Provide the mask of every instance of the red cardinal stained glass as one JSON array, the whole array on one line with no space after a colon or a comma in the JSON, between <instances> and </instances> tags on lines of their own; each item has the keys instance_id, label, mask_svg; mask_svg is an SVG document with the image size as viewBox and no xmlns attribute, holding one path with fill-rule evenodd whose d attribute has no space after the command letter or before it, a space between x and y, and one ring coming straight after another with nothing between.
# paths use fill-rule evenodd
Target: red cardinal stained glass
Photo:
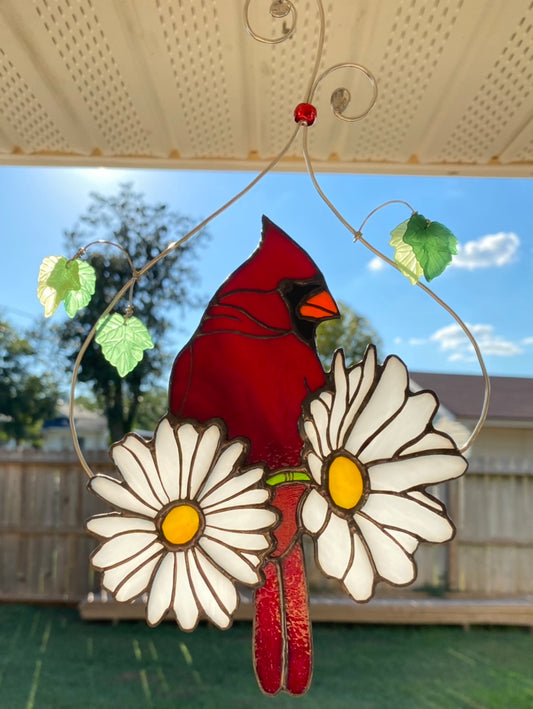
<instances>
[{"instance_id":1,"label":"red cardinal stained glass","mask_svg":"<svg viewBox=\"0 0 533 709\"><path fill-rule=\"evenodd\" d=\"M262 241L251 257L228 278L209 303L197 331L176 358L170 382L170 412L180 418L192 418L203 421L219 417L225 422L230 438L244 436L250 441L249 463L262 462L268 466L270 474L281 469L299 470L301 463L302 442L298 427L303 401L309 394L325 384L325 375L316 352L315 329L321 321L338 316L337 306L327 289L323 275L305 251L267 218L263 217ZM275 488L274 503L281 515L281 521L274 533L277 544L265 569L266 584L255 592L254 659L258 680L264 691L271 694L283 689L295 694L305 693L310 680L312 660L307 590L297 511L305 485L297 482L288 482Z\"/></svg>"},{"instance_id":2,"label":"red cardinal stained glass","mask_svg":"<svg viewBox=\"0 0 533 709\"><path fill-rule=\"evenodd\" d=\"M90 561L102 574L102 585L119 601L126 602L147 593L146 622L154 627L172 611L181 629L191 631L203 617L222 629L228 628L238 604L238 583L255 589L254 666L261 689L269 695L282 691L297 695L307 691L313 669L307 585L301 541L304 532L314 540L316 564L327 577L336 579L353 601L369 601L380 580L404 587L417 575L413 555L420 541L445 542L455 533L442 503L427 491L426 487L460 476L467 466L451 437L432 426L439 402L431 391L411 391L405 363L393 355L378 365L375 348L370 346L361 362L348 368L341 349L335 354L330 373L326 376L316 353L315 330L321 321L338 316L337 308L316 265L307 254L271 221L264 217L262 240L253 255L227 279L211 300L194 335L176 358L170 379L169 414L161 419L151 441L130 433L110 450L122 481L99 474L90 479L89 488L117 510L90 518L86 527L101 540Z\"/></svg>"}]
</instances>

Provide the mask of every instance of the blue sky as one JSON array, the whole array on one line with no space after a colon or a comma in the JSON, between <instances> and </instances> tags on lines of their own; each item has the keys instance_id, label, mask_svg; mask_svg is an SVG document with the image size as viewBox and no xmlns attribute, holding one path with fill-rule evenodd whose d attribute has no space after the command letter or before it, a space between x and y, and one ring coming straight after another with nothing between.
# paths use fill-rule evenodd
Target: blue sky
<instances>
[{"instance_id":1,"label":"blue sky","mask_svg":"<svg viewBox=\"0 0 533 709\"><path fill-rule=\"evenodd\" d=\"M489 375L533 376L533 180L414 177L351 175L318 175L322 188L349 222L357 229L370 211L387 200L402 199L430 219L446 224L460 240L460 253L445 273L428 285L470 325L484 353ZM478 374L479 369L466 340L448 314L398 272L378 261L360 244L353 245L351 237L315 193L307 174L275 173L267 176L243 199L209 225L213 239L204 250L199 264L201 292L207 296L255 249L260 236L261 214L266 214L309 252L323 271L332 294L368 318L384 342L384 354L397 353L411 370ZM43 313L36 296L36 281L40 262L47 255L65 255L62 230L71 228L89 203L89 192L114 193L119 182L130 181L151 200L167 202L171 207L200 221L228 200L254 177L253 173L232 173L106 169L1 167L0 172L2 207L0 282L0 311L14 324L24 328ZM364 237L392 258L392 249L388 246L389 232L411 214L404 205L392 205L376 214L365 227ZM175 321L180 330L175 332L169 347L177 352L192 333L202 313L192 312L183 319L176 309Z\"/></svg>"}]
</instances>

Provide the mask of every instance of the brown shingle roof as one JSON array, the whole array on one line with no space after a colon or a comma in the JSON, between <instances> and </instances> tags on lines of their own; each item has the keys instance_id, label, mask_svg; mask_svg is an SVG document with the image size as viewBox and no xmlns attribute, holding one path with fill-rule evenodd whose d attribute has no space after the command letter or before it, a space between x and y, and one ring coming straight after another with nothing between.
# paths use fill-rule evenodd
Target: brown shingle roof
<instances>
[{"instance_id":1,"label":"brown shingle roof","mask_svg":"<svg viewBox=\"0 0 533 709\"><path fill-rule=\"evenodd\" d=\"M416 372L410 372L411 379L422 388L434 391L443 405L458 418L476 419L480 414L482 408L484 389L482 376L440 374ZM488 415L488 419L533 421L533 378L509 377L491 377L491 399Z\"/></svg>"}]
</instances>

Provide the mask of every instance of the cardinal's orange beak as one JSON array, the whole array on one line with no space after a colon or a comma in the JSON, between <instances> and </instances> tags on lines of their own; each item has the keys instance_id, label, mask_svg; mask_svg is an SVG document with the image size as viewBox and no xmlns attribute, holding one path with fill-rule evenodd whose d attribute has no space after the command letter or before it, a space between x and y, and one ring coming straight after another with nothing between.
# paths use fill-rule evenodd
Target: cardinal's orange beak
<instances>
[{"instance_id":1,"label":"cardinal's orange beak","mask_svg":"<svg viewBox=\"0 0 533 709\"><path fill-rule=\"evenodd\" d=\"M310 298L303 302L299 309L299 313L303 317L319 320L331 319L339 316L339 312L336 304L332 297L327 291L324 290L311 296Z\"/></svg>"}]
</instances>

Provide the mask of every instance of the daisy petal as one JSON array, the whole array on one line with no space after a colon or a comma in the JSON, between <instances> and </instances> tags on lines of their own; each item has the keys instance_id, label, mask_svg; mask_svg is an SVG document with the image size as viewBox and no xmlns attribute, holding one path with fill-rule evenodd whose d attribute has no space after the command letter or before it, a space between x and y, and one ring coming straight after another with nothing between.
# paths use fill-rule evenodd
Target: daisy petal
<instances>
[{"instance_id":1,"label":"daisy petal","mask_svg":"<svg viewBox=\"0 0 533 709\"><path fill-rule=\"evenodd\" d=\"M133 512L151 518L155 518L157 510L141 501L116 480L102 475L96 475L88 482L88 487L96 494L111 505L127 512Z\"/></svg>"},{"instance_id":2,"label":"daisy petal","mask_svg":"<svg viewBox=\"0 0 533 709\"><path fill-rule=\"evenodd\" d=\"M119 469L126 484L136 495L152 507L157 508L166 503L156 497L144 469L138 459L126 445L119 444L111 447L111 452L112 458L116 465ZM135 436L129 436L130 439Z\"/></svg>"},{"instance_id":3,"label":"daisy petal","mask_svg":"<svg viewBox=\"0 0 533 709\"><path fill-rule=\"evenodd\" d=\"M368 556L366 549L358 535L354 534L352 538L354 547L354 553L352 562L343 580L344 585L347 591L354 600L360 602L369 600L372 596L374 584L374 571Z\"/></svg>"},{"instance_id":4,"label":"daisy petal","mask_svg":"<svg viewBox=\"0 0 533 709\"><path fill-rule=\"evenodd\" d=\"M242 554L243 558L247 559L254 567L258 567L260 563L260 557L255 554L254 554L247 552L242 552Z\"/></svg>"},{"instance_id":5,"label":"daisy petal","mask_svg":"<svg viewBox=\"0 0 533 709\"><path fill-rule=\"evenodd\" d=\"M328 416L329 412L327 407L323 400L318 397L313 400L310 404L310 412L319 437L320 446L322 451L329 450L331 449L328 434Z\"/></svg>"},{"instance_id":6,"label":"daisy petal","mask_svg":"<svg viewBox=\"0 0 533 709\"><path fill-rule=\"evenodd\" d=\"M194 499L200 486L203 482L208 473L220 443L221 435L220 429L215 425L211 425L202 434L197 447L190 476L188 498Z\"/></svg>"},{"instance_id":7,"label":"daisy petal","mask_svg":"<svg viewBox=\"0 0 533 709\"><path fill-rule=\"evenodd\" d=\"M322 449L321 444L321 440L320 438L313 420L311 419L306 419L303 424L304 432L311 445L313 450L322 458L326 457L329 452L329 447L326 447L326 452Z\"/></svg>"},{"instance_id":8,"label":"daisy petal","mask_svg":"<svg viewBox=\"0 0 533 709\"><path fill-rule=\"evenodd\" d=\"M174 553L167 553L164 557L155 575L152 583L147 606L146 616L148 624L152 626L158 625L165 616L172 604L175 591L174 587L175 575L175 557Z\"/></svg>"},{"instance_id":9,"label":"daisy petal","mask_svg":"<svg viewBox=\"0 0 533 709\"><path fill-rule=\"evenodd\" d=\"M114 594L118 585L128 576L149 561L155 557L160 558L163 553L163 547L159 543L155 543L129 560L108 569L104 571L102 583L104 588Z\"/></svg>"},{"instance_id":10,"label":"daisy petal","mask_svg":"<svg viewBox=\"0 0 533 709\"><path fill-rule=\"evenodd\" d=\"M344 418L346 411L348 396L348 383L344 365L344 358L342 353L339 349L335 354L332 368L335 392L329 420L329 438L333 448L338 448L340 444L339 437L339 430Z\"/></svg>"},{"instance_id":11,"label":"daisy petal","mask_svg":"<svg viewBox=\"0 0 533 709\"><path fill-rule=\"evenodd\" d=\"M184 551L175 553L175 589L173 607L178 624L182 630L189 631L193 629L197 623L199 614L197 603L192 591L187 564Z\"/></svg>"},{"instance_id":12,"label":"daisy petal","mask_svg":"<svg viewBox=\"0 0 533 709\"><path fill-rule=\"evenodd\" d=\"M376 365L376 349L372 346L367 349L364 359L361 364L350 371L348 375L350 400L349 401L349 407L339 433L339 441L344 441L349 430L365 399L371 388L374 381Z\"/></svg>"},{"instance_id":13,"label":"daisy petal","mask_svg":"<svg viewBox=\"0 0 533 709\"><path fill-rule=\"evenodd\" d=\"M409 554L413 554L416 549L417 549L419 542L417 538L407 533L389 528L388 533L393 537L394 537Z\"/></svg>"},{"instance_id":14,"label":"daisy petal","mask_svg":"<svg viewBox=\"0 0 533 709\"><path fill-rule=\"evenodd\" d=\"M227 510L205 514L206 524L211 526L233 531L257 531L271 527L277 520L276 514L272 510L252 508L253 509L240 509L237 516L234 510Z\"/></svg>"},{"instance_id":15,"label":"daisy petal","mask_svg":"<svg viewBox=\"0 0 533 709\"><path fill-rule=\"evenodd\" d=\"M150 520L133 517L125 517L117 513L98 516L93 517L87 521L86 526L88 531L100 537L109 538L125 532L140 531L146 531L155 533L155 524Z\"/></svg>"},{"instance_id":16,"label":"daisy petal","mask_svg":"<svg viewBox=\"0 0 533 709\"><path fill-rule=\"evenodd\" d=\"M168 419L164 418L159 423L156 430L154 438L155 444L155 453L158 471L165 491L170 501L180 499L180 479L183 474L183 467L181 461L181 453L178 448L175 432Z\"/></svg>"},{"instance_id":17,"label":"daisy petal","mask_svg":"<svg viewBox=\"0 0 533 709\"><path fill-rule=\"evenodd\" d=\"M323 402L330 412L333 404L333 396L332 392L328 391L322 391L319 396L319 397Z\"/></svg>"},{"instance_id":18,"label":"daisy petal","mask_svg":"<svg viewBox=\"0 0 533 709\"><path fill-rule=\"evenodd\" d=\"M256 569L252 568L250 564L234 551L214 540L204 537L199 539L199 544L204 551L217 565L225 570L234 578L239 581L248 585L256 585L260 579Z\"/></svg>"},{"instance_id":19,"label":"daisy petal","mask_svg":"<svg viewBox=\"0 0 533 709\"><path fill-rule=\"evenodd\" d=\"M398 413L359 453L359 457L362 462L367 464L374 460L392 458L398 449L408 442L419 436L426 428L433 417L438 405L436 398L431 392L422 392L409 397L403 407Z\"/></svg>"},{"instance_id":20,"label":"daisy petal","mask_svg":"<svg viewBox=\"0 0 533 709\"><path fill-rule=\"evenodd\" d=\"M371 493L364 506L364 513L380 524L400 529L416 535L427 541L436 542L442 542L450 539L453 534L453 528L447 517L443 516L415 501L399 495L384 493Z\"/></svg>"},{"instance_id":21,"label":"daisy petal","mask_svg":"<svg viewBox=\"0 0 533 709\"><path fill-rule=\"evenodd\" d=\"M226 510L244 507L249 507L258 505L262 505L268 501L269 497L269 491L266 489L259 489L246 490L230 500L223 500L209 505L205 504L205 499L202 508L205 514L226 509Z\"/></svg>"},{"instance_id":22,"label":"daisy petal","mask_svg":"<svg viewBox=\"0 0 533 709\"><path fill-rule=\"evenodd\" d=\"M199 434L191 424L187 423L180 426L177 430L177 435L181 458L180 481L180 499L186 499L188 495L189 484L191 472L191 466L193 458L198 442Z\"/></svg>"},{"instance_id":23,"label":"daisy petal","mask_svg":"<svg viewBox=\"0 0 533 709\"><path fill-rule=\"evenodd\" d=\"M150 448L145 441L134 435L130 434L124 440L122 445L129 450L136 457L146 476L157 498L165 505L170 501L164 488Z\"/></svg>"},{"instance_id":24,"label":"daisy petal","mask_svg":"<svg viewBox=\"0 0 533 709\"><path fill-rule=\"evenodd\" d=\"M453 449L455 448L453 441L446 435L436 432L431 432L425 434L417 441L408 446L407 448L403 449L401 455L404 456L420 452Z\"/></svg>"},{"instance_id":25,"label":"daisy petal","mask_svg":"<svg viewBox=\"0 0 533 709\"><path fill-rule=\"evenodd\" d=\"M318 561L324 573L328 576L340 579L344 576L350 561L352 546L352 539L347 521L339 517L334 512L330 517L329 521L324 530L317 539L317 555Z\"/></svg>"},{"instance_id":26,"label":"daisy petal","mask_svg":"<svg viewBox=\"0 0 533 709\"><path fill-rule=\"evenodd\" d=\"M264 534L239 532L217 529L207 525L204 529L204 535L212 538L237 550L262 551L268 549L270 545L268 538Z\"/></svg>"},{"instance_id":27,"label":"daisy petal","mask_svg":"<svg viewBox=\"0 0 533 709\"><path fill-rule=\"evenodd\" d=\"M138 554L154 542L157 538L155 533L145 532L129 532L114 537L103 543L91 559L93 566L98 569L105 569L132 558Z\"/></svg>"},{"instance_id":28,"label":"daisy petal","mask_svg":"<svg viewBox=\"0 0 533 709\"><path fill-rule=\"evenodd\" d=\"M220 603L214 595L198 568L196 550L190 550L188 557L190 577L192 586L196 597L199 604L206 616L210 618L219 628L224 629L228 628L231 622L229 615L225 612Z\"/></svg>"},{"instance_id":29,"label":"daisy petal","mask_svg":"<svg viewBox=\"0 0 533 709\"><path fill-rule=\"evenodd\" d=\"M412 560L406 553L401 546L374 523L356 513L355 519L368 547L378 573L383 579L398 585L404 585L411 582L415 577L416 569Z\"/></svg>"},{"instance_id":30,"label":"daisy petal","mask_svg":"<svg viewBox=\"0 0 533 709\"><path fill-rule=\"evenodd\" d=\"M197 550L196 559L199 567L212 589L219 603L229 616L232 616L238 604L238 594L233 583L218 569L209 560L200 550Z\"/></svg>"},{"instance_id":31,"label":"daisy petal","mask_svg":"<svg viewBox=\"0 0 533 709\"><path fill-rule=\"evenodd\" d=\"M354 402L355 396L358 389L360 385L363 374L363 362L357 366L346 372L348 390L347 393L348 397L348 401L350 404ZM367 353L367 357L365 359L365 364L368 359L371 353Z\"/></svg>"},{"instance_id":32,"label":"daisy petal","mask_svg":"<svg viewBox=\"0 0 533 709\"><path fill-rule=\"evenodd\" d=\"M417 490L412 490L414 491L409 491L407 497L409 498L413 498L427 505L443 512L446 512L445 507L443 503L429 495Z\"/></svg>"},{"instance_id":33,"label":"daisy petal","mask_svg":"<svg viewBox=\"0 0 533 709\"><path fill-rule=\"evenodd\" d=\"M243 454L245 449L244 441L236 440L227 447L219 456L217 462L204 483L198 496L198 499L202 499L209 492L214 489L231 474L240 458Z\"/></svg>"},{"instance_id":34,"label":"daisy petal","mask_svg":"<svg viewBox=\"0 0 533 709\"><path fill-rule=\"evenodd\" d=\"M467 466L466 460L458 455L431 454L424 456L418 456L411 458L405 458L368 467L368 473L372 490L402 491L422 485L430 485L457 477L463 474Z\"/></svg>"},{"instance_id":35,"label":"daisy petal","mask_svg":"<svg viewBox=\"0 0 533 709\"><path fill-rule=\"evenodd\" d=\"M130 576L125 579L117 588L114 595L117 601L122 602L129 602L143 593L149 585L154 571L157 566L160 562L160 554L146 562L146 563Z\"/></svg>"},{"instance_id":36,"label":"daisy petal","mask_svg":"<svg viewBox=\"0 0 533 709\"><path fill-rule=\"evenodd\" d=\"M238 475L234 476L214 489L206 493L205 491L197 497L198 501L202 503L202 507L207 506L222 501L226 501L234 497L243 491L256 484L262 479L264 472L262 468L255 468Z\"/></svg>"},{"instance_id":37,"label":"daisy petal","mask_svg":"<svg viewBox=\"0 0 533 709\"><path fill-rule=\"evenodd\" d=\"M302 522L307 531L313 534L317 534L324 524L329 509L326 500L314 489L309 492L306 498L303 505L301 514Z\"/></svg>"},{"instance_id":38,"label":"daisy petal","mask_svg":"<svg viewBox=\"0 0 533 709\"><path fill-rule=\"evenodd\" d=\"M321 484L322 472L322 461L314 452L310 451L307 455L306 459L307 465L312 476L317 484Z\"/></svg>"},{"instance_id":39,"label":"daisy petal","mask_svg":"<svg viewBox=\"0 0 533 709\"><path fill-rule=\"evenodd\" d=\"M404 402L408 385L408 375L404 364L396 357L392 356L387 360L378 382L369 400L361 411L353 426L345 443L345 448L356 456L371 434L375 431L398 411Z\"/></svg>"}]
</instances>

